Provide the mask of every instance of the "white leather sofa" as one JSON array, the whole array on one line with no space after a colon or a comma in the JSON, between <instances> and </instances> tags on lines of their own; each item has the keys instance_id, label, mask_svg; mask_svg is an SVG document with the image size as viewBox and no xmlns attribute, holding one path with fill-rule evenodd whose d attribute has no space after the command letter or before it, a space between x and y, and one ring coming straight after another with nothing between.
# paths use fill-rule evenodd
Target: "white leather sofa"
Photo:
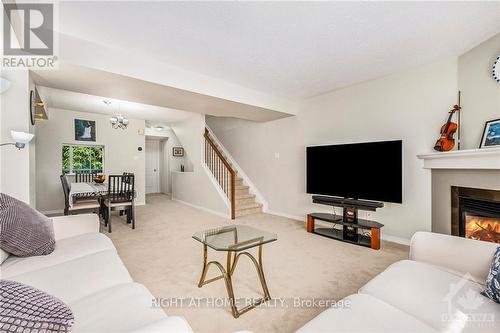
<instances>
[{"instance_id":1,"label":"white leather sofa","mask_svg":"<svg viewBox=\"0 0 500 333\"><path fill-rule=\"evenodd\" d=\"M33 286L57 297L69 305L75 316L74 332L192 332L189 324L181 317L167 316L161 308L153 307L153 295L142 285L134 282L119 257L114 246L109 238L99 232L99 221L95 214L85 214L53 218L56 241L56 249L49 255L24 258L9 256L0 267L2 279L13 280Z\"/></svg>"},{"instance_id":2,"label":"white leather sofa","mask_svg":"<svg viewBox=\"0 0 500 333\"><path fill-rule=\"evenodd\" d=\"M403 260L393 264L361 288L358 293L347 297L343 301L351 304L342 308L329 308L301 328L298 332L463 332L500 332L500 305L481 295L497 244L426 232L417 232L412 238L410 248L410 260Z\"/></svg>"}]
</instances>

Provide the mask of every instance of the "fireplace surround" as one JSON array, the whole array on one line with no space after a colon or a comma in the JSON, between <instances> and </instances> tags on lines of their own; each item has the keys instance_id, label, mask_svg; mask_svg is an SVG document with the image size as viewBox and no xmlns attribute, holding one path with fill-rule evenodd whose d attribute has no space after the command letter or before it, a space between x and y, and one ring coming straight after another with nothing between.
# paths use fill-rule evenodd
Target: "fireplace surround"
<instances>
[{"instance_id":1,"label":"fireplace surround","mask_svg":"<svg viewBox=\"0 0 500 333\"><path fill-rule=\"evenodd\" d=\"M500 191L494 190L452 186L451 191L451 234L463 237L498 243L500 243Z\"/></svg>"}]
</instances>

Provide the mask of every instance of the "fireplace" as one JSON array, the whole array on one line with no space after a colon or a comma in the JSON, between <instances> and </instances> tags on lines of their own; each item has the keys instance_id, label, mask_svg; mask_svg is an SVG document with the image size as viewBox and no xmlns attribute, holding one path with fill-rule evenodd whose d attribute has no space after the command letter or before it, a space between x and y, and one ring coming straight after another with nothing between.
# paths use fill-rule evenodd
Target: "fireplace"
<instances>
[{"instance_id":1,"label":"fireplace","mask_svg":"<svg viewBox=\"0 0 500 333\"><path fill-rule=\"evenodd\" d=\"M452 204L452 220L451 231L453 235L496 243L500 243L500 191L452 186L451 192L452 196L451 200Z\"/></svg>"}]
</instances>

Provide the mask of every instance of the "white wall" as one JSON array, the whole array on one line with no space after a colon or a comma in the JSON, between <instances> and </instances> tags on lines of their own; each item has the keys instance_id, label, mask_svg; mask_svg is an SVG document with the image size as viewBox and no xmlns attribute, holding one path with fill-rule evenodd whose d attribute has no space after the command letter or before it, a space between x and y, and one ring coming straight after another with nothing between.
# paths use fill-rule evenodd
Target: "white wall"
<instances>
[{"instance_id":1,"label":"white wall","mask_svg":"<svg viewBox=\"0 0 500 333\"><path fill-rule=\"evenodd\" d=\"M416 154L431 151L447 112L456 99L457 87L457 59L450 59L445 61L424 66L400 73L335 91L306 101L297 116L265 123L256 123L240 120L211 117L206 121L269 203L269 211L305 220L305 214L315 211L331 211L331 207L311 204L311 195L305 194L305 147L310 145L402 139L404 152L404 204L388 204L370 217L383 223L382 236L388 239L409 239L416 230L431 230L431 172L422 168L422 162L416 158ZM370 164L377 161L367 161L367 169Z\"/></svg>"},{"instance_id":2,"label":"white wall","mask_svg":"<svg viewBox=\"0 0 500 333\"><path fill-rule=\"evenodd\" d=\"M500 84L494 81L492 74L492 68L494 61L500 54L500 33L499 33L461 56L458 59L458 84L462 94L462 149L469 149L478 148L481 138L485 122L491 120L500 118Z\"/></svg>"},{"instance_id":3,"label":"white wall","mask_svg":"<svg viewBox=\"0 0 500 333\"><path fill-rule=\"evenodd\" d=\"M34 127L31 126L29 112L29 93L33 83L30 78L28 71L24 70L1 71L1 76L7 79L11 82L11 86L7 91L0 95L0 126L1 130L0 139L0 143L13 142L9 131L13 130L34 133ZM0 190L4 193L8 194L33 206L35 203L34 192L31 190L35 188L35 174L30 171L30 165L33 165L36 137L35 137L32 142L23 149L19 150L13 146L6 146L0 147Z\"/></svg>"},{"instance_id":4,"label":"white wall","mask_svg":"<svg viewBox=\"0 0 500 333\"><path fill-rule=\"evenodd\" d=\"M228 204L217 183L211 178L204 165L203 157L204 151L204 140L203 135L205 127L205 116L198 114L193 114L193 116L184 121L172 125L172 128L182 146L184 147L185 153L189 154L189 158L192 164L192 169L185 172L180 172L172 171L172 198L223 216L228 218L230 213Z\"/></svg>"},{"instance_id":5,"label":"white wall","mask_svg":"<svg viewBox=\"0 0 500 333\"><path fill-rule=\"evenodd\" d=\"M105 149L104 156L104 174L120 174L124 172L133 172L135 176L135 185L137 193L136 204L145 204L145 136L138 133L140 129L145 130L145 120L129 119L128 128L124 130L112 128L109 122L109 116L105 115L64 110L51 108L49 120L37 123L36 162L37 196L37 209L44 212L60 210L64 207L64 199L59 177L62 169L62 161L61 157L63 144L89 144L104 145ZM74 118L96 121L96 142L74 141ZM144 150L138 151L139 145Z\"/></svg>"}]
</instances>

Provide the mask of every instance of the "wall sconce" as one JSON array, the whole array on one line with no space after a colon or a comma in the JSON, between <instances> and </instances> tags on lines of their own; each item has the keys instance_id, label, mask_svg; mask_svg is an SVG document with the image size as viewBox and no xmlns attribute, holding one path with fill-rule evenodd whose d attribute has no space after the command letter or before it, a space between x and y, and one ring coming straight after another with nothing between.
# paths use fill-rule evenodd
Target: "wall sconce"
<instances>
[{"instance_id":1,"label":"wall sconce","mask_svg":"<svg viewBox=\"0 0 500 333\"><path fill-rule=\"evenodd\" d=\"M14 141L14 142L0 144L0 146L9 145L13 145L20 150L20 149L24 148L26 144L30 142L33 138L34 134L23 132L15 131L11 130L11 136Z\"/></svg>"}]
</instances>

